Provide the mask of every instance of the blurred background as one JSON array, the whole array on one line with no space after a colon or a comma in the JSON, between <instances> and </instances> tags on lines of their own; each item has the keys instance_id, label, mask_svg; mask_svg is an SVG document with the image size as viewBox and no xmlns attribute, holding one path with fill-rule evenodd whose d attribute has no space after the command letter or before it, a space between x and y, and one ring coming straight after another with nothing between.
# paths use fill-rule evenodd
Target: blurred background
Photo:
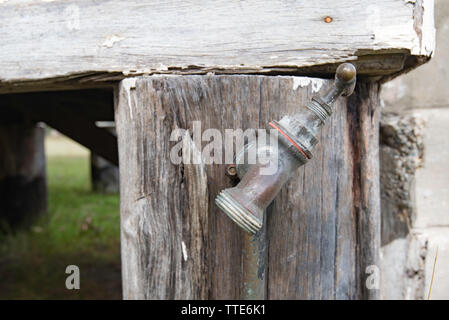
<instances>
[{"instance_id":1,"label":"blurred background","mask_svg":"<svg viewBox=\"0 0 449 320\"><path fill-rule=\"evenodd\" d=\"M0 299L121 299L120 238L118 179L115 175L114 168L104 170L105 160L95 158L91 159L90 151L54 130L46 128L45 146L47 159L48 212L35 221L29 229L19 230L13 233L4 228L0 235ZM64 284L69 275L64 273L66 266L76 264L82 271L81 290L67 290Z\"/></svg>"}]
</instances>

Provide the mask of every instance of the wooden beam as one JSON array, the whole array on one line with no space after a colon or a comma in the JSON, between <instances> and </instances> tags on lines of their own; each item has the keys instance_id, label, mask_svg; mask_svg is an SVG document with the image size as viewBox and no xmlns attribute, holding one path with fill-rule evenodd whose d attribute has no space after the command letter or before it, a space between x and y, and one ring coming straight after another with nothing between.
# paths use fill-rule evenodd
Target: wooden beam
<instances>
[{"instance_id":1,"label":"wooden beam","mask_svg":"<svg viewBox=\"0 0 449 320\"><path fill-rule=\"evenodd\" d=\"M1 96L0 97L0 125L6 125L22 123L27 121L28 120L26 116L21 113L20 111L15 108L8 107L8 106L3 104Z\"/></svg>"},{"instance_id":2,"label":"wooden beam","mask_svg":"<svg viewBox=\"0 0 449 320\"><path fill-rule=\"evenodd\" d=\"M174 164L170 159L171 148L177 143L169 140L173 128L192 129L193 121L201 121L201 133L210 128L218 129L224 137L226 129L262 128L270 121L291 112L328 88L330 81L321 79L260 76L153 76L130 79L121 82L116 95L116 120L119 143L121 191L122 254L124 299L239 299L245 286L242 277L243 231L216 206L214 199L221 190L234 185L235 181L225 175L225 165L187 164ZM359 83L352 98L339 98L335 105L335 111L322 132L312 160L297 171L276 199L268 218L267 230L268 240L267 299L352 299L377 298L379 290L366 287L366 266L378 265L378 251L380 244L380 218L378 182L378 83ZM182 149L182 153L203 151L202 146L191 141Z\"/></svg>"},{"instance_id":3,"label":"wooden beam","mask_svg":"<svg viewBox=\"0 0 449 320\"><path fill-rule=\"evenodd\" d=\"M69 109L61 108L47 108L45 115L41 110L38 117L42 117L43 121L50 126L72 139L114 164L118 166L118 155L117 138L107 130L103 128L98 128L93 121L81 117Z\"/></svg>"},{"instance_id":4,"label":"wooden beam","mask_svg":"<svg viewBox=\"0 0 449 320\"><path fill-rule=\"evenodd\" d=\"M115 165L118 165L118 159L117 140L115 136L105 128L98 128L95 124L96 121L114 121L113 108L113 93L109 90L79 90L81 91L55 92L38 92L22 94L14 94L0 95L0 115L3 114L9 119L31 119L34 121L42 121L101 156Z\"/></svg>"},{"instance_id":5,"label":"wooden beam","mask_svg":"<svg viewBox=\"0 0 449 320\"><path fill-rule=\"evenodd\" d=\"M387 77L415 67L429 59L434 49L433 0L400 1L396 0L370 0L274 1L270 0L185 2L180 0L165 2L152 0L138 1L107 1L77 0L55 1L10 0L0 2L0 19L4 28L0 38L0 93L25 91L104 86L128 76L147 74L263 74L317 75L327 77L334 72L336 64L350 60L358 66L358 75Z\"/></svg>"},{"instance_id":6,"label":"wooden beam","mask_svg":"<svg viewBox=\"0 0 449 320\"><path fill-rule=\"evenodd\" d=\"M38 92L15 94L8 94L0 95L0 114L6 117L19 117L20 108L29 108L33 113L33 118L37 121L44 121L45 116L52 110L58 111L58 109L69 110L86 119L93 121L114 121L114 117L113 94L112 90L102 89L95 89L93 90L79 90L65 91L43 92Z\"/></svg>"}]
</instances>

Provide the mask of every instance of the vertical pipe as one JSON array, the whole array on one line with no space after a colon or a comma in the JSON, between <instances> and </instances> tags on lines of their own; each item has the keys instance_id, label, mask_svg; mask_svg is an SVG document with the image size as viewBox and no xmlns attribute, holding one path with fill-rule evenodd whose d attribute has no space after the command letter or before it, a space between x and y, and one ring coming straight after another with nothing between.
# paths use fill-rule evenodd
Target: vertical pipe
<instances>
[{"instance_id":1,"label":"vertical pipe","mask_svg":"<svg viewBox=\"0 0 449 320\"><path fill-rule=\"evenodd\" d=\"M246 300L262 300L266 299L266 222L266 209L263 216L264 221L261 229L257 233L253 235L245 231L243 241L244 245L243 250L243 260L242 264L243 274L243 279L241 299Z\"/></svg>"}]
</instances>

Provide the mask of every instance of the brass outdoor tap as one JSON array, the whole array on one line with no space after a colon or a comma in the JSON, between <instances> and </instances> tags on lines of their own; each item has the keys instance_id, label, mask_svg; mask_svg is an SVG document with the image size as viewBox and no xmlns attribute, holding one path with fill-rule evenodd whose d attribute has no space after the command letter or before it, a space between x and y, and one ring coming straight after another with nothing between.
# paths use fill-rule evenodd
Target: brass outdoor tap
<instances>
[{"instance_id":1,"label":"brass outdoor tap","mask_svg":"<svg viewBox=\"0 0 449 320\"><path fill-rule=\"evenodd\" d=\"M269 136L270 145L261 145L250 141L236 156L236 167L238 176L241 180L236 187L223 190L216 198L216 204L234 221L247 232L254 234L262 228L264 210L273 200L297 168L305 164L312 156L311 151L318 142L317 136L326 119L333 113L332 105L340 95L349 96L354 91L356 80L356 69L351 63L343 63L337 69L333 86L321 97L313 97L310 103L299 112L291 116L285 116L279 121L273 121L269 123L268 129L275 129ZM243 161L250 153L255 153L258 160L255 164L247 164ZM265 161L259 161L262 157Z\"/></svg>"}]
</instances>

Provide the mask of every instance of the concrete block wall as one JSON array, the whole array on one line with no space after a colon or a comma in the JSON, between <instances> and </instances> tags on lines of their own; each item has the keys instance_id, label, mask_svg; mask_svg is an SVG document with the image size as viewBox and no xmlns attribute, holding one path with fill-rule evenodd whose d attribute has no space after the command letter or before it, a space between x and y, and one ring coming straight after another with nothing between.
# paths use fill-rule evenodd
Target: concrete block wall
<instances>
[{"instance_id":1,"label":"concrete block wall","mask_svg":"<svg viewBox=\"0 0 449 320\"><path fill-rule=\"evenodd\" d=\"M428 299L433 270L435 265L435 272L430 299L449 299L449 19L449 0L435 0L436 50L430 62L411 72L385 84L382 89L383 112L396 114L404 117L412 115L426 123L423 135L424 156L421 167L416 170L413 187L409 196L414 205L414 217L411 221L409 235L400 237L397 243L390 241L383 244L383 297L394 299ZM423 273L421 289L416 290L417 282L410 283L410 275ZM435 258L438 247L438 257L435 263ZM415 246L414 252L409 251ZM386 214L396 214L394 211Z\"/></svg>"}]
</instances>

